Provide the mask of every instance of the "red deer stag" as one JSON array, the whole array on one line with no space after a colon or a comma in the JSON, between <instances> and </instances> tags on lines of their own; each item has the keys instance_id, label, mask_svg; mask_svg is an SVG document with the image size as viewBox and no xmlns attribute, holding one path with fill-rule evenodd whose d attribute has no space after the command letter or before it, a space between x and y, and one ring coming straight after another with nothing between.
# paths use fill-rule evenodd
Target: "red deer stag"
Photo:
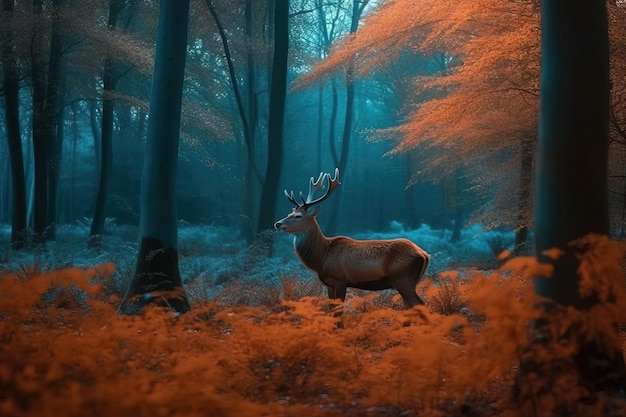
<instances>
[{"instance_id":1,"label":"red deer stag","mask_svg":"<svg viewBox=\"0 0 626 417\"><path fill-rule=\"evenodd\" d=\"M307 199L300 193L301 202L297 201L293 192L284 191L287 199L296 206L289 215L275 223L275 228L295 235L294 240L295 251L301 262L309 269L317 273L320 280L327 286L329 298L335 298L344 301L347 287L369 290L380 290L393 288L399 292L407 308L424 303L415 291L416 285L421 278L428 264L429 256L426 252L410 241L404 238L389 240L357 240L344 236L326 237L322 232L316 218L320 208L318 204L327 199L339 185L339 171L337 168L333 179L328 173L321 173L316 182L311 176ZM328 181L328 188L323 196L313 199L315 192L325 188L324 181Z\"/></svg>"}]
</instances>

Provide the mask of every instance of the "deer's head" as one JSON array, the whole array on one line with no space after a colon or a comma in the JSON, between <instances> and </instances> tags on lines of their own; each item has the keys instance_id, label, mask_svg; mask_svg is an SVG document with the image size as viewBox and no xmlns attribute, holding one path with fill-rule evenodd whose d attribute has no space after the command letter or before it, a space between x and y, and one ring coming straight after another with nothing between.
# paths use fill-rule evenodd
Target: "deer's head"
<instances>
[{"instance_id":1,"label":"deer's head","mask_svg":"<svg viewBox=\"0 0 626 417\"><path fill-rule=\"evenodd\" d=\"M315 216L318 214L321 207L318 204L328 198L335 188L340 185L339 178L339 171L336 167L333 179L328 173L320 173L318 179L310 178L309 191L308 195L305 199L301 191L300 196L301 202L297 201L292 190L289 194L286 189L284 192L287 199L295 205L291 213L286 217L280 220L275 223L275 228L293 234L298 234L306 232L314 223ZM328 181L328 188L323 196L316 199L313 198L316 191L325 188L324 181Z\"/></svg>"}]
</instances>

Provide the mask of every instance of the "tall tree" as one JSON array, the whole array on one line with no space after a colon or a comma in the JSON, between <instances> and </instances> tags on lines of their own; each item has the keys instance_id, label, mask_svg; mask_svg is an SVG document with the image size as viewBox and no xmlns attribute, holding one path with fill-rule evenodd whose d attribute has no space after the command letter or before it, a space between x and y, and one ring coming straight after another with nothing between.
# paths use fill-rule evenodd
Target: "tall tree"
<instances>
[{"instance_id":1,"label":"tall tree","mask_svg":"<svg viewBox=\"0 0 626 417\"><path fill-rule=\"evenodd\" d=\"M341 172L345 174L352 135L354 114L355 88L355 71L354 64L350 61L346 70L346 79L345 83L346 91L346 98L344 124L342 136L341 151L338 156L336 152L332 152L335 165ZM342 202L343 198L343 187L335 195L335 201L327 230L328 234L335 234L340 220ZM353 0L350 30L350 34L354 34L357 31L361 15L369 0ZM331 137L331 149L336 149L334 142L334 137Z\"/></svg>"},{"instance_id":2,"label":"tall tree","mask_svg":"<svg viewBox=\"0 0 626 417\"><path fill-rule=\"evenodd\" d=\"M112 94L115 87L116 79L114 68L114 58L108 53L104 61L104 68L102 94L103 98L102 105L101 134L98 136L100 149L96 152L100 159L99 164L99 178L97 195L95 204L88 245L90 247L99 247L106 222L106 209L110 185L113 156L112 143L113 139L114 117L114 102ZM127 2L124 0L110 0L107 28L111 32L116 29L119 14L125 6Z\"/></svg>"},{"instance_id":3,"label":"tall tree","mask_svg":"<svg viewBox=\"0 0 626 417\"><path fill-rule=\"evenodd\" d=\"M289 0L276 0L274 7L274 43L271 79L270 104L268 126L268 157L265 177L261 197L257 228L257 233L271 228L276 219L276 204L281 176L284 156L283 141L284 114L285 110L289 40Z\"/></svg>"},{"instance_id":4,"label":"tall tree","mask_svg":"<svg viewBox=\"0 0 626 417\"><path fill-rule=\"evenodd\" d=\"M253 5L251 0L245 0L245 33L248 38L246 58L247 63L246 78L248 104L246 113L244 97L240 90L235 68L235 64L231 54L227 35L216 8L211 1L207 0L206 4L215 22L222 42L230 79L242 127L243 141L246 153L245 171L242 182L243 200L242 233L249 245L255 240L254 225L254 196L257 183L263 185L263 179L256 164L256 127L258 114L256 93L254 56L252 52L253 30Z\"/></svg>"},{"instance_id":5,"label":"tall tree","mask_svg":"<svg viewBox=\"0 0 626 417\"><path fill-rule=\"evenodd\" d=\"M146 303L168 306L177 312L189 311L190 307L181 279L178 264L178 240L176 198L176 180L183 85L185 68L189 14L189 0L160 0L156 51L148 120L147 138L141 195L140 230L140 245L135 273L119 310L123 313L135 313Z\"/></svg>"},{"instance_id":6,"label":"tall tree","mask_svg":"<svg viewBox=\"0 0 626 417\"><path fill-rule=\"evenodd\" d=\"M551 275L534 278L534 291L543 298L541 318L534 323L534 338L522 357L518 387L522 398L535 403L549 396L560 415L579 415L581 404L596 402L598 392L623 395L626 389L626 371L619 338L615 325L617 317L613 315L621 285L620 272L603 243L599 236L609 237L607 181L609 92L609 54L605 0L543 0L541 8L542 22L542 44L540 110L535 239L537 259L551 267ZM565 398L560 398L558 382L563 378L578 385L579 390Z\"/></svg>"},{"instance_id":7,"label":"tall tree","mask_svg":"<svg viewBox=\"0 0 626 417\"><path fill-rule=\"evenodd\" d=\"M64 0L53 0L53 14L52 18L47 93L47 105L52 107L49 111L51 115L53 125L52 134L48 139L48 147L47 154L48 158L47 169L48 190L47 213L48 220L46 238L53 240L56 238L57 211L58 201L58 187L61 169L63 140L64 110L59 105L63 93L65 76L62 69L63 37L61 30L62 21L59 15Z\"/></svg>"},{"instance_id":8,"label":"tall tree","mask_svg":"<svg viewBox=\"0 0 626 417\"><path fill-rule=\"evenodd\" d=\"M4 92L5 107L4 111L9 153L9 161L11 168L12 210L12 223L11 242L14 248L21 248L26 242L26 197L24 167L19 118L19 76L17 66L17 61L15 56L14 35L12 29L5 29L2 34L5 38L5 43L2 52L2 63L4 82L3 86ZM8 15L12 15L14 10L14 0L3 0L3 12Z\"/></svg>"},{"instance_id":9,"label":"tall tree","mask_svg":"<svg viewBox=\"0 0 626 417\"><path fill-rule=\"evenodd\" d=\"M33 12L33 38L31 52L32 102L32 135L34 166L33 217L33 239L35 243L43 243L45 239L45 233L48 222L47 213L48 197L47 169L48 157L48 139L52 134L53 116L48 113L50 107L46 100L47 96L46 87L46 64L45 45L46 35L44 31L45 27L44 8L43 0L33 0L32 4Z\"/></svg>"}]
</instances>

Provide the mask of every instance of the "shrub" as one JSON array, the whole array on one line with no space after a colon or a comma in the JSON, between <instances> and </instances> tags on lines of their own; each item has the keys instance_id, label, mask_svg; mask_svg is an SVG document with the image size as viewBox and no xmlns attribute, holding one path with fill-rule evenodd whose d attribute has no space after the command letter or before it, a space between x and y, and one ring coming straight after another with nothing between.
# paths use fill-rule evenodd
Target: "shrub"
<instances>
[{"instance_id":1,"label":"shrub","mask_svg":"<svg viewBox=\"0 0 626 417\"><path fill-rule=\"evenodd\" d=\"M465 306L465 302L461 299L461 295L459 283L456 277L451 276L440 279L437 292L431 297L430 304L433 311L442 315L450 315L460 313Z\"/></svg>"}]
</instances>

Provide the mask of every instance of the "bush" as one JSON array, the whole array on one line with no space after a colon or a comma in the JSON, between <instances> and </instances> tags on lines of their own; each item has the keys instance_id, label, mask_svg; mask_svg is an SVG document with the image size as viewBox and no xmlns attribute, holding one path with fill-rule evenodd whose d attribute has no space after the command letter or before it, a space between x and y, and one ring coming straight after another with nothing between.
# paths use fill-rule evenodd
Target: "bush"
<instances>
[{"instance_id":1,"label":"bush","mask_svg":"<svg viewBox=\"0 0 626 417\"><path fill-rule=\"evenodd\" d=\"M434 312L443 315L459 314L466 305L466 304L461 298L460 286L456 277L445 277L439 280L437 292L430 298L430 306Z\"/></svg>"}]
</instances>

